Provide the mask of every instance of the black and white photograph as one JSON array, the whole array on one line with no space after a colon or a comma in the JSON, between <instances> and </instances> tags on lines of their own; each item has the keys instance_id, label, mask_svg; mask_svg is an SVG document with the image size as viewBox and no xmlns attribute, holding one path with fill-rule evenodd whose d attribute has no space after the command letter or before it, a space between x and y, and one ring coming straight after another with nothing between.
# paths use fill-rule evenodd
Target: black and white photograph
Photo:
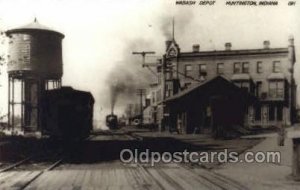
<instances>
[{"instance_id":1,"label":"black and white photograph","mask_svg":"<svg viewBox=\"0 0 300 190\"><path fill-rule=\"evenodd\" d=\"M300 190L300 61L300 3L296 0L0 0L0 190L112 190L131 189L180 190L186 189L215 190L290 190Z\"/></svg>"}]
</instances>

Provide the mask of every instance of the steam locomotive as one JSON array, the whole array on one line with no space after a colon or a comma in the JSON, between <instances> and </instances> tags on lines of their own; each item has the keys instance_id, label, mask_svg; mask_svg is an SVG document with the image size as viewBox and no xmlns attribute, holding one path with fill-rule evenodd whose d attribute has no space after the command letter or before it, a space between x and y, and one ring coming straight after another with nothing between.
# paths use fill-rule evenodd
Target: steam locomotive
<instances>
[{"instance_id":1,"label":"steam locomotive","mask_svg":"<svg viewBox=\"0 0 300 190\"><path fill-rule=\"evenodd\" d=\"M109 129L117 129L118 127L118 118L116 114L115 116L112 112L111 114L106 116L106 124L108 128L109 126Z\"/></svg>"},{"instance_id":2,"label":"steam locomotive","mask_svg":"<svg viewBox=\"0 0 300 190\"><path fill-rule=\"evenodd\" d=\"M70 87L61 87L63 88L50 90L46 91L43 97L42 112L42 127L43 125L42 133L56 138L71 139L82 139L88 137L93 127L93 111L94 99L91 93L83 91L75 90Z\"/></svg>"}]
</instances>

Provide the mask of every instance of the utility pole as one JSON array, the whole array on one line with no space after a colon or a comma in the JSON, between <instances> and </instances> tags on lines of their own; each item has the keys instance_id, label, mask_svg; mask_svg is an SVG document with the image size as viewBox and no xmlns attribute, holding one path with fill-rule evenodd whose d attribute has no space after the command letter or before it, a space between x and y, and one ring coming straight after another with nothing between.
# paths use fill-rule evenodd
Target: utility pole
<instances>
[{"instance_id":1,"label":"utility pole","mask_svg":"<svg viewBox=\"0 0 300 190\"><path fill-rule=\"evenodd\" d=\"M155 54L155 52L153 51L144 51L140 52L132 52L132 54L137 55L142 55L143 60L142 63L142 67L147 67L152 73L152 75L153 73L156 77L157 75L158 74L149 67L157 67L157 63L146 63L145 58L146 60L146 55L149 54Z\"/></svg>"},{"instance_id":2,"label":"utility pole","mask_svg":"<svg viewBox=\"0 0 300 190\"><path fill-rule=\"evenodd\" d=\"M137 93L136 93L139 97L140 95L140 107L141 121L140 125L142 126L143 124L143 97L146 93L146 89L137 89Z\"/></svg>"},{"instance_id":3,"label":"utility pole","mask_svg":"<svg viewBox=\"0 0 300 190\"><path fill-rule=\"evenodd\" d=\"M294 42L294 38L293 36L289 36L289 40L288 38L289 43L288 47L289 55L290 68L289 69L290 75L289 96L290 118L290 125L292 125L295 121L295 114L296 110L294 106L295 106L295 93L296 87L295 89L294 71L294 65L296 61L295 52Z\"/></svg>"},{"instance_id":4,"label":"utility pole","mask_svg":"<svg viewBox=\"0 0 300 190\"><path fill-rule=\"evenodd\" d=\"M143 51L141 52L132 52L133 55L142 55L143 61L143 66L142 64L143 67L146 66L145 63L145 58L147 54L155 54L155 52L153 51Z\"/></svg>"},{"instance_id":5,"label":"utility pole","mask_svg":"<svg viewBox=\"0 0 300 190\"><path fill-rule=\"evenodd\" d=\"M146 63L145 59L147 54L155 54L155 52L153 51L143 51L141 52L132 52L132 54L137 55L142 55L143 60L142 63L142 67L147 67L151 72L151 73L157 77L158 77L157 73L149 67L153 67L158 68L156 67L160 65L159 64L158 62L152 63Z\"/></svg>"},{"instance_id":6,"label":"utility pole","mask_svg":"<svg viewBox=\"0 0 300 190\"><path fill-rule=\"evenodd\" d=\"M157 73L150 68L151 67L157 67L158 65L158 63L147 63L146 65L146 55L149 54L155 54L155 52L153 51L142 51L140 52L132 52L133 55L141 55L143 60L142 61L142 67L147 67L152 73L153 74L157 77L158 77ZM143 123L143 95L147 94L146 93L146 89L137 89L137 95L141 96L140 97L140 106L141 122L140 124L142 127Z\"/></svg>"}]
</instances>

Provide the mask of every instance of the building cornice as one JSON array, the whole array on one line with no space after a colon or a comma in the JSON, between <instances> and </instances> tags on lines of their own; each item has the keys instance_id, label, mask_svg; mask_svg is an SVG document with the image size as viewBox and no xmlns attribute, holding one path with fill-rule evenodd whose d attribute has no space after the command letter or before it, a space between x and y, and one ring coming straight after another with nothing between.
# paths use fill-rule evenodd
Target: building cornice
<instances>
[{"instance_id":1,"label":"building cornice","mask_svg":"<svg viewBox=\"0 0 300 190\"><path fill-rule=\"evenodd\" d=\"M268 56L268 55L272 56L276 55L281 56L279 55L284 55L288 54L288 48L274 48L270 49L253 49L241 50L237 50L211 51L191 52L181 52L178 56L178 58L196 58L194 57L208 58L215 57L213 58L222 57L229 57L248 56Z\"/></svg>"}]
</instances>

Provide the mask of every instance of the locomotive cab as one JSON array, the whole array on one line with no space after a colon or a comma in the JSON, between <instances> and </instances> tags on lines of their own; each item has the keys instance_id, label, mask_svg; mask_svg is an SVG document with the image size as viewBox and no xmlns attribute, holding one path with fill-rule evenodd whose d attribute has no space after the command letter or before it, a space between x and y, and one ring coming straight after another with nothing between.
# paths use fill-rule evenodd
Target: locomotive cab
<instances>
[{"instance_id":1,"label":"locomotive cab","mask_svg":"<svg viewBox=\"0 0 300 190\"><path fill-rule=\"evenodd\" d=\"M118 120L117 116L112 113L112 114L106 116L106 123L107 127L109 127L111 129L117 129L118 127Z\"/></svg>"}]
</instances>

